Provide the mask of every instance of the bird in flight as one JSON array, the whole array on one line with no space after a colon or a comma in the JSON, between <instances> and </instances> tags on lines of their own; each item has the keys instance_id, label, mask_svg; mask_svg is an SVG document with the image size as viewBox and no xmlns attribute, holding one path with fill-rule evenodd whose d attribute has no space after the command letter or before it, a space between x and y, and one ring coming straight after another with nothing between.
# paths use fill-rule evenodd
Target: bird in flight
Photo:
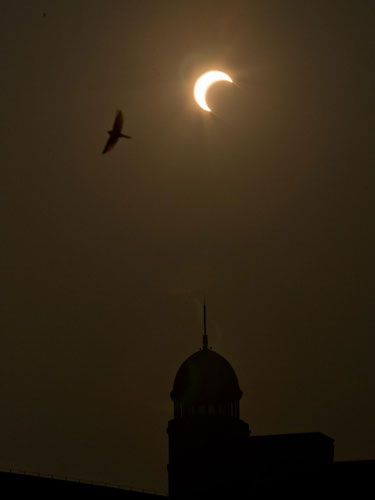
<instances>
[{"instance_id":1,"label":"bird in flight","mask_svg":"<svg viewBox=\"0 0 375 500\"><path fill-rule=\"evenodd\" d=\"M130 139L132 137L127 135L122 134L123 119L123 115L120 109L119 111L117 111L112 130L108 131L109 137L102 153L103 154L111 150L115 145L120 137L122 137Z\"/></svg>"}]
</instances>

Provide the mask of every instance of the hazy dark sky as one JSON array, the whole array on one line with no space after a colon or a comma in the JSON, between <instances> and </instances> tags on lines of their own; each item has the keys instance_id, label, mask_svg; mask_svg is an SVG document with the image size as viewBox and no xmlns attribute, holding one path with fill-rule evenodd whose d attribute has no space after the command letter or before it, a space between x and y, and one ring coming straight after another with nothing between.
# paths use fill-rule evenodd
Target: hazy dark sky
<instances>
[{"instance_id":1,"label":"hazy dark sky","mask_svg":"<svg viewBox=\"0 0 375 500\"><path fill-rule=\"evenodd\" d=\"M322 431L335 439L336 459L375 459L374 344L374 146L373 1L295 0L220 1L22 0L2 3L0 22L1 76L0 162L3 199L3 300L0 377L0 466L114 482L166 491L167 421L173 415L169 395L178 366L201 345L203 295L207 301L209 344L232 363L244 394L240 413L255 434ZM236 84L216 84L207 97L215 115L200 111L193 99L194 80L207 69L228 71ZM101 155L116 109L122 109L129 141L122 140L110 154Z\"/></svg>"}]
</instances>

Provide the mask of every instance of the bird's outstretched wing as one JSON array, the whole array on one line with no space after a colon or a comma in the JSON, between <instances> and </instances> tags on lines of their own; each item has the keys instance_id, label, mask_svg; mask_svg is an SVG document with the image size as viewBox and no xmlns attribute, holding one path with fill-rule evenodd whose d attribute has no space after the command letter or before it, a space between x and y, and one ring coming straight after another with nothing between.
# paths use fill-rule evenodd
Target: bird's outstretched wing
<instances>
[{"instance_id":1,"label":"bird's outstretched wing","mask_svg":"<svg viewBox=\"0 0 375 500\"><path fill-rule=\"evenodd\" d=\"M115 120L113 126L113 134L117 136L119 136L121 133L123 125L123 115L121 111L122 110L118 110L116 114Z\"/></svg>"},{"instance_id":2,"label":"bird's outstretched wing","mask_svg":"<svg viewBox=\"0 0 375 500\"><path fill-rule=\"evenodd\" d=\"M111 150L112 150L118 139L119 138L112 135L110 135L104 148L102 152L102 154L103 154Z\"/></svg>"}]
</instances>

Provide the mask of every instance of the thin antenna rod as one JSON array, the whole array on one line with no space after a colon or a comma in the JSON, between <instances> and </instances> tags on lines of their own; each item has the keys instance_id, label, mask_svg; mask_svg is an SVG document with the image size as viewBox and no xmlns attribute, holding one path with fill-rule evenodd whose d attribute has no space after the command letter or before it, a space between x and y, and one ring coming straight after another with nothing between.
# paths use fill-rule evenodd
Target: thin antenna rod
<instances>
[{"instance_id":1,"label":"thin antenna rod","mask_svg":"<svg viewBox=\"0 0 375 500\"><path fill-rule=\"evenodd\" d=\"M206 325L206 307L205 298L204 300L204 325L203 342L203 350L207 350L208 348L208 339Z\"/></svg>"}]
</instances>

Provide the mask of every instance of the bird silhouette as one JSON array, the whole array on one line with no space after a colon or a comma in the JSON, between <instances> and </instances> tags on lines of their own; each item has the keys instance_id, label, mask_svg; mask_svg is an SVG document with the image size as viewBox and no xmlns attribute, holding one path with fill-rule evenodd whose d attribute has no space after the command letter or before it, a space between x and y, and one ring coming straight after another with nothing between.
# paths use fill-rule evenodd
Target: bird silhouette
<instances>
[{"instance_id":1,"label":"bird silhouette","mask_svg":"<svg viewBox=\"0 0 375 500\"><path fill-rule=\"evenodd\" d=\"M102 153L103 154L113 149L119 138L121 137L130 139L132 137L127 135L122 134L123 119L123 115L121 111L122 110L118 110L115 118L112 130L108 131L109 137Z\"/></svg>"}]
</instances>

